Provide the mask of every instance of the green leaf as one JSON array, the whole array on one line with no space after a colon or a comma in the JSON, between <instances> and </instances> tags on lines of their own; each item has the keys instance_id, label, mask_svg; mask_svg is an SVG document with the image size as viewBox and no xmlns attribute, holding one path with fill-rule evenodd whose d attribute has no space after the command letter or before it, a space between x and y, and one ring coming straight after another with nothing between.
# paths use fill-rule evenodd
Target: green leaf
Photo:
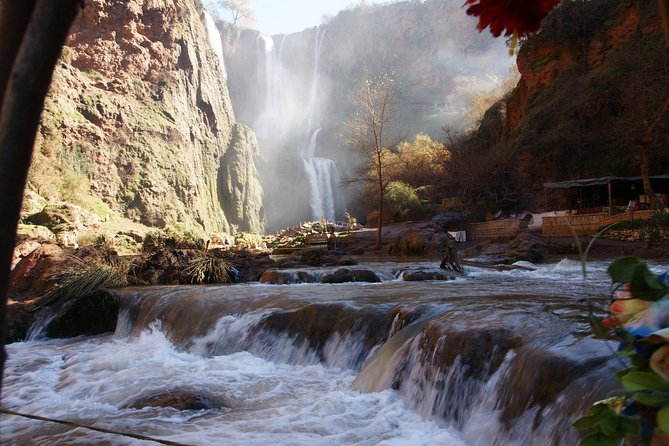
<instances>
[{"instance_id":1,"label":"green leaf","mask_svg":"<svg viewBox=\"0 0 669 446\"><path fill-rule=\"evenodd\" d=\"M641 392L634 393L634 397L638 402L647 406L656 407L661 407L669 404L669 395L664 394Z\"/></svg>"},{"instance_id":2,"label":"green leaf","mask_svg":"<svg viewBox=\"0 0 669 446\"><path fill-rule=\"evenodd\" d=\"M599 422L599 417L590 415L592 416L587 416L580 418L573 423L572 426L579 430L586 429L596 426Z\"/></svg>"},{"instance_id":3,"label":"green leaf","mask_svg":"<svg viewBox=\"0 0 669 446\"><path fill-rule=\"evenodd\" d=\"M662 298L667 292L667 285L657 278L655 274L651 272L645 264L641 263L635 269L630 285L633 298L649 301L656 301Z\"/></svg>"},{"instance_id":4,"label":"green leaf","mask_svg":"<svg viewBox=\"0 0 669 446\"><path fill-rule=\"evenodd\" d=\"M600 432L594 432L584 438L580 441L579 446L619 446L620 438L616 437L612 437L605 435Z\"/></svg>"},{"instance_id":5,"label":"green leaf","mask_svg":"<svg viewBox=\"0 0 669 446\"><path fill-rule=\"evenodd\" d=\"M669 433L669 406L665 406L657 412L657 423L659 428L665 433Z\"/></svg>"},{"instance_id":6,"label":"green leaf","mask_svg":"<svg viewBox=\"0 0 669 446\"><path fill-rule=\"evenodd\" d=\"M618 258L611 263L607 270L611 278L614 283L627 283L631 281L634 275L634 272L638 265L642 263L638 257L630 256Z\"/></svg>"},{"instance_id":7,"label":"green leaf","mask_svg":"<svg viewBox=\"0 0 669 446\"><path fill-rule=\"evenodd\" d=\"M662 378L655 374L650 372L637 372L633 371L628 373L620 378L623 387L628 391L637 391L650 389L651 390L656 390L662 392L669 392L669 383L663 380Z\"/></svg>"},{"instance_id":8,"label":"green leaf","mask_svg":"<svg viewBox=\"0 0 669 446\"><path fill-rule=\"evenodd\" d=\"M615 377L620 381L622 381L623 376L635 370L634 368L626 368L628 369L623 369L618 371L615 373Z\"/></svg>"},{"instance_id":9,"label":"green leaf","mask_svg":"<svg viewBox=\"0 0 669 446\"><path fill-rule=\"evenodd\" d=\"M647 368L649 363L648 359L638 355L635 355L631 357L631 361L632 365L635 369L642 369Z\"/></svg>"},{"instance_id":10,"label":"green leaf","mask_svg":"<svg viewBox=\"0 0 669 446\"><path fill-rule=\"evenodd\" d=\"M621 416L619 422L623 432L627 435L638 436L640 432L640 425L638 421L628 417Z\"/></svg>"}]
</instances>

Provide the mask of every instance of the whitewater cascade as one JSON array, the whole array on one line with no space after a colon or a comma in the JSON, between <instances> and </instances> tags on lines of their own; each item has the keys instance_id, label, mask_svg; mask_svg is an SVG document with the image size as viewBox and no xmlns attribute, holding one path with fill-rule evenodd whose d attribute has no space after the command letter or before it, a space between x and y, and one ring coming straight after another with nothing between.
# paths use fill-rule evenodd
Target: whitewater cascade
<instances>
[{"instance_id":1,"label":"whitewater cascade","mask_svg":"<svg viewBox=\"0 0 669 446\"><path fill-rule=\"evenodd\" d=\"M588 262L589 283L582 283L580 262L565 260L531 270L497 271L468 267L467 277L452 281L398 282L405 273L437 269L435 261L409 265L380 263L364 265L382 282L327 285L308 283L289 285L244 284L220 286L137 287L114 291L121 301L115 334L9 344L2 404L9 409L167 439L186 444L362 445L385 444L468 446L558 446L578 443L578 432L570 425L591 403L608 395L615 385L612 373L621 366L606 340L591 337L583 297L604 295L610 287L606 262ZM0 417L0 437L9 445L38 444L110 444L111 436L5 416ZM293 269L296 278L328 274L332 268ZM186 408L172 407L184 395Z\"/></svg>"},{"instance_id":2,"label":"whitewater cascade","mask_svg":"<svg viewBox=\"0 0 669 446\"><path fill-rule=\"evenodd\" d=\"M209 12L205 10L204 15L205 25L209 42L214 51L217 55L219 59L220 66L223 73L224 79L227 79L227 73L224 56L222 43L222 39L220 33L217 28L215 22L213 18Z\"/></svg>"}]
</instances>

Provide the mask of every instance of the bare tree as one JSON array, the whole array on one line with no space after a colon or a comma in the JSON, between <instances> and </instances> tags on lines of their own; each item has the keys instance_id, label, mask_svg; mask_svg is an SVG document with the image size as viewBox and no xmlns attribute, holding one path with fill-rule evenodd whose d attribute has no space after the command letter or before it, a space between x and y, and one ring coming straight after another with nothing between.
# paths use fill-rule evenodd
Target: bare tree
<instances>
[{"instance_id":1,"label":"bare tree","mask_svg":"<svg viewBox=\"0 0 669 446\"><path fill-rule=\"evenodd\" d=\"M239 26L249 26L255 22L255 12L249 7L250 0L206 0L205 4L210 9L214 11L219 15L221 10L229 10L234 25Z\"/></svg>"},{"instance_id":2,"label":"bare tree","mask_svg":"<svg viewBox=\"0 0 669 446\"><path fill-rule=\"evenodd\" d=\"M51 80L53 71L72 23L82 4L82 0L0 0L0 101L0 196L0 387L2 383L2 373L6 356L4 346L7 330L6 304L10 268L23 194L36 135L44 102Z\"/></svg>"},{"instance_id":3,"label":"bare tree","mask_svg":"<svg viewBox=\"0 0 669 446\"><path fill-rule=\"evenodd\" d=\"M375 192L378 205L378 223L376 243L377 249L381 248L384 204L384 197L390 180L386 171L389 165L393 160L389 135L389 127L392 120L395 106L395 99L398 88L393 75L386 73L374 78L365 69L359 90L351 97L354 112L351 118L346 122L344 130L344 141L353 150L362 156L363 162L357 171L357 176L348 180L366 182Z\"/></svg>"}]
</instances>

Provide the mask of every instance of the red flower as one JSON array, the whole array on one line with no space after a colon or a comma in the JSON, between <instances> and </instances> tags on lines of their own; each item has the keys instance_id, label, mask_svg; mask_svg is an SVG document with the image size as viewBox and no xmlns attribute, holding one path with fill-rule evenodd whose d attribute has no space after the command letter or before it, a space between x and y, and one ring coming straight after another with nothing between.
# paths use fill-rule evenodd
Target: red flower
<instances>
[{"instance_id":1,"label":"red flower","mask_svg":"<svg viewBox=\"0 0 669 446\"><path fill-rule=\"evenodd\" d=\"M480 17L477 27L480 32L488 26L492 34L497 38L503 31L506 36L515 34L520 36L537 31L546 15L558 4L560 0L466 0L465 5L470 5L467 9L467 14Z\"/></svg>"}]
</instances>

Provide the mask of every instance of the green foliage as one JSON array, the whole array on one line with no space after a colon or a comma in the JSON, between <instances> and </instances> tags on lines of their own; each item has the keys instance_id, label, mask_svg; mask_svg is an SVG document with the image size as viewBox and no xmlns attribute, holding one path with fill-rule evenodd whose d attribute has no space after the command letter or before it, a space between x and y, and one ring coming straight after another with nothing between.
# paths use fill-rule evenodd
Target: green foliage
<instances>
[{"instance_id":1,"label":"green foliage","mask_svg":"<svg viewBox=\"0 0 669 446\"><path fill-rule=\"evenodd\" d=\"M162 229L148 232L144 239L142 248L144 252L155 252L165 248L184 249L205 249L205 240L192 230L188 228L182 223L178 223L174 225L169 225Z\"/></svg>"},{"instance_id":2,"label":"green foliage","mask_svg":"<svg viewBox=\"0 0 669 446\"><path fill-rule=\"evenodd\" d=\"M570 45L586 45L590 40L601 28L603 23L615 12L618 2L609 0L568 0L560 3L546 18L536 38L525 42L529 45L534 45L538 41L552 41Z\"/></svg>"},{"instance_id":3,"label":"green foliage","mask_svg":"<svg viewBox=\"0 0 669 446\"><path fill-rule=\"evenodd\" d=\"M619 284L629 283L633 298L648 301L657 301L667 294L669 290L667 285L657 278L648 268L646 264L636 257L622 257L614 261L608 268L608 272L611 277L613 282Z\"/></svg>"},{"instance_id":4,"label":"green foliage","mask_svg":"<svg viewBox=\"0 0 669 446\"><path fill-rule=\"evenodd\" d=\"M412 212L422 211L423 205L415 189L405 183L397 181L393 181L388 184L384 198L384 202L393 210L395 216L399 218L405 218Z\"/></svg>"}]
</instances>

